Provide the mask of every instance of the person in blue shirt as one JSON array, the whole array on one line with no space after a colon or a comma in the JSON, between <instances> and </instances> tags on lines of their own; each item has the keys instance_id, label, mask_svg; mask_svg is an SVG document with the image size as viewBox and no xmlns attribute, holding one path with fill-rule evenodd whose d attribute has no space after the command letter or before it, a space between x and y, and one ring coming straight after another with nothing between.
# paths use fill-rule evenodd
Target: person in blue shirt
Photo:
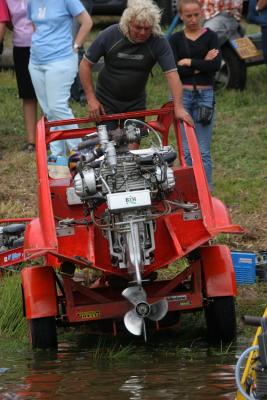
<instances>
[{"instance_id":1,"label":"person in blue shirt","mask_svg":"<svg viewBox=\"0 0 267 400\"><path fill-rule=\"evenodd\" d=\"M70 95L70 89L78 70L78 52L79 48L84 42L92 26L92 19L79 0L30 0L28 6L28 15L34 26L34 31L32 39L29 69L39 104L48 120L55 120L70 119L74 118L68 103ZM66 155L67 150L75 149L78 143L79 139L71 139L64 141L55 141L50 144L50 148L52 156L62 156ZM73 40L73 23L75 17L81 26ZM64 129L60 127L56 129Z\"/></svg>"}]
</instances>

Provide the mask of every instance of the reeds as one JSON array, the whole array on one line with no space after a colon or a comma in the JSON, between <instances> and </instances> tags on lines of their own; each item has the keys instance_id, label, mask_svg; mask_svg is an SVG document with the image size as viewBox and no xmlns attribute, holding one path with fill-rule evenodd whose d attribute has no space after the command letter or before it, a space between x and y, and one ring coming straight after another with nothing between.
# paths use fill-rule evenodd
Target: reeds
<instances>
[{"instance_id":1,"label":"reeds","mask_svg":"<svg viewBox=\"0 0 267 400\"><path fill-rule=\"evenodd\" d=\"M136 349L133 345L129 344L124 346L116 342L112 343L111 343L103 338L100 338L97 344L97 347L93 350L92 355L93 360L97 361L102 360L125 360L130 359L131 355L136 354Z\"/></svg>"},{"instance_id":2,"label":"reeds","mask_svg":"<svg viewBox=\"0 0 267 400\"><path fill-rule=\"evenodd\" d=\"M13 337L19 339L21 339L27 335L27 324L26 320L23 316L22 307L22 297L20 275L17 273L13 273L9 275L4 275L0 280L0 336Z\"/></svg>"}]
</instances>

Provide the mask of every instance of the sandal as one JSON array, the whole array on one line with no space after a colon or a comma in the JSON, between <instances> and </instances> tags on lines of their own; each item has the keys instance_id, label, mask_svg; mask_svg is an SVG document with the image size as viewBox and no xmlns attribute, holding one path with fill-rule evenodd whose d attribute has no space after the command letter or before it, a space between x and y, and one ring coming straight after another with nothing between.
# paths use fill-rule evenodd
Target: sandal
<instances>
[{"instance_id":1,"label":"sandal","mask_svg":"<svg viewBox=\"0 0 267 400\"><path fill-rule=\"evenodd\" d=\"M34 143L26 143L22 148L23 151L34 152L36 148Z\"/></svg>"}]
</instances>

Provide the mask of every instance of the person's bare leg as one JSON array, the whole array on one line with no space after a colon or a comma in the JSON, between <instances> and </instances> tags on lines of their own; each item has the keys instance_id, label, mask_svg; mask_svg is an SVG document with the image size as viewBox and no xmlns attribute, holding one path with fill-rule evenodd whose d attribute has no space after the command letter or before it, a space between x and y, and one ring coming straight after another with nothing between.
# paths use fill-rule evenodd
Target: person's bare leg
<instances>
[{"instance_id":1,"label":"person's bare leg","mask_svg":"<svg viewBox=\"0 0 267 400\"><path fill-rule=\"evenodd\" d=\"M33 99L23 99L23 110L25 127L27 134L27 142L30 143L34 144L35 142L36 129L37 119L37 101Z\"/></svg>"}]
</instances>

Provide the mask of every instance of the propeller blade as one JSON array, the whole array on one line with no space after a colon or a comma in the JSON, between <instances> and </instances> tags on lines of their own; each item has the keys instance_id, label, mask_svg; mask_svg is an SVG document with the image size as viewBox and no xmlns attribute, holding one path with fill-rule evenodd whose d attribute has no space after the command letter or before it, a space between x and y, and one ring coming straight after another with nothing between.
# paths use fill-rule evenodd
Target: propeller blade
<instances>
[{"instance_id":1,"label":"propeller blade","mask_svg":"<svg viewBox=\"0 0 267 400\"><path fill-rule=\"evenodd\" d=\"M146 329L145 320L143 317L143 331L144 341L147 342L147 336Z\"/></svg>"},{"instance_id":2,"label":"propeller blade","mask_svg":"<svg viewBox=\"0 0 267 400\"><path fill-rule=\"evenodd\" d=\"M168 302L166 299L162 299L152 304L150 304L150 312L148 316L147 316L150 320L155 321L161 320L167 313L168 311Z\"/></svg>"},{"instance_id":3,"label":"propeller blade","mask_svg":"<svg viewBox=\"0 0 267 400\"><path fill-rule=\"evenodd\" d=\"M144 302L146 301L147 297L146 293L142 287L140 286L133 286L127 288L122 292L122 296L124 297L131 303L135 306L139 303Z\"/></svg>"},{"instance_id":4,"label":"propeller blade","mask_svg":"<svg viewBox=\"0 0 267 400\"><path fill-rule=\"evenodd\" d=\"M138 317L138 316L135 310L134 309L127 312L124 317L124 322L125 326L130 333L140 336L142 334L144 321L143 318Z\"/></svg>"}]
</instances>

